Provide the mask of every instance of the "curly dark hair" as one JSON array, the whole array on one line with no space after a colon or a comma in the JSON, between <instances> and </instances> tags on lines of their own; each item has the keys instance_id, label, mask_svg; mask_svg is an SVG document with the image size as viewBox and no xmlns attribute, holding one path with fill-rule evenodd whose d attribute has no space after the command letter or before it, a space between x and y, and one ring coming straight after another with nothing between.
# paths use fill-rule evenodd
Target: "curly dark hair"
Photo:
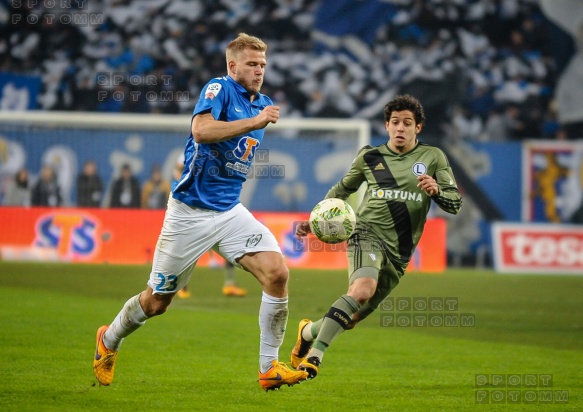
<instances>
[{"instance_id":1,"label":"curly dark hair","mask_svg":"<svg viewBox=\"0 0 583 412\"><path fill-rule=\"evenodd\" d=\"M408 110L413 113L416 124L423 124L425 121L425 117L424 110L419 100L414 97L410 95L406 94L407 95L399 95L386 104L384 110L384 118L387 123L390 119L392 112L396 111L400 112L401 111Z\"/></svg>"}]
</instances>

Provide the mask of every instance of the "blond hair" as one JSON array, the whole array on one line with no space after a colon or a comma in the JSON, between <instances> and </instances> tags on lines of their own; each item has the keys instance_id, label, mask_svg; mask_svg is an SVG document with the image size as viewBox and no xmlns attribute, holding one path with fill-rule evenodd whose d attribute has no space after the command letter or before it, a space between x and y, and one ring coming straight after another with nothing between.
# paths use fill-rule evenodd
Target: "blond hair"
<instances>
[{"instance_id":1,"label":"blond hair","mask_svg":"<svg viewBox=\"0 0 583 412\"><path fill-rule=\"evenodd\" d=\"M239 52L246 48L250 48L258 51L265 52L267 48L267 44L257 37L249 35L245 33L240 33L237 38L236 38L229 43L226 49L226 55L227 65L230 60L235 59Z\"/></svg>"}]
</instances>

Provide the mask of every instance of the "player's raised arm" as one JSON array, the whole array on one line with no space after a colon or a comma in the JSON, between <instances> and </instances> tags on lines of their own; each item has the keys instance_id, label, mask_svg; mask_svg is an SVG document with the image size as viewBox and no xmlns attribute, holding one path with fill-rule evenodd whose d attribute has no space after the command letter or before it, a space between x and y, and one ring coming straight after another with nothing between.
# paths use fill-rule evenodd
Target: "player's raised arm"
<instances>
[{"instance_id":1,"label":"player's raised arm","mask_svg":"<svg viewBox=\"0 0 583 412\"><path fill-rule=\"evenodd\" d=\"M212 143L227 140L244 134L252 131L265 128L270 123L276 123L279 118L280 110L279 106L267 106L255 117L232 121L228 122L216 120L210 112L206 113L202 113L194 116L192 123L192 133L194 138L197 143Z\"/></svg>"},{"instance_id":2,"label":"player's raised arm","mask_svg":"<svg viewBox=\"0 0 583 412\"><path fill-rule=\"evenodd\" d=\"M201 92L201 99L194 112L191 127L191 132L196 143L212 143L224 141L250 133L264 128L270 123L276 123L279 118L280 110L279 106L275 106L270 98L260 93L267 63L266 56L266 44L258 43L248 47L243 47L235 43L230 43L226 52L226 59L228 76L211 80ZM239 87L245 90L246 96L227 94L228 85L231 80L235 81Z\"/></svg>"}]
</instances>

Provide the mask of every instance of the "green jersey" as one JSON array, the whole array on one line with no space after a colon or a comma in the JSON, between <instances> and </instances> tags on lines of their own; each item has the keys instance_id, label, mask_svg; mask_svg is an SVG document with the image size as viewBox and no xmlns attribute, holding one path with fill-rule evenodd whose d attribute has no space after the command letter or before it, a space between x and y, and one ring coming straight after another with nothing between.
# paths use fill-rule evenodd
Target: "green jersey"
<instances>
[{"instance_id":1,"label":"green jersey","mask_svg":"<svg viewBox=\"0 0 583 412\"><path fill-rule=\"evenodd\" d=\"M360 150L347 174L327 193L326 198L334 197L344 199L358 190L364 181L367 185L366 193L357 211L357 229L355 233L370 233L380 241L393 259L404 265L409 261L420 239L432 200L444 211L455 214L459 211L462 201L451 169L444 153L438 148L419 142L414 149L404 155L392 151L386 143L375 147L366 146ZM435 179L439 187L439 193L431 197L417 186L417 177L426 174Z\"/></svg>"}]
</instances>

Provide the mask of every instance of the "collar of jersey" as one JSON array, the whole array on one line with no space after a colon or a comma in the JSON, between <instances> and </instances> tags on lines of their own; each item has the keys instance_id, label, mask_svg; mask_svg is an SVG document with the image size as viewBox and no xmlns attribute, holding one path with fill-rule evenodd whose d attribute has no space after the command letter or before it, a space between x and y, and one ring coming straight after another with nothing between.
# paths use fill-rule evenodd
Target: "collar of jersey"
<instances>
[{"instance_id":1,"label":"collar of jersey","mask_svg":"<svg viewBox=\"0 0 583 412\"><path fill-rule=\"evenodd\" d=\"M415 151L420 144L420 141L417 139L415 146L409 152L405 153L400 153L393 151L390 147L388 143L388 141L384 144L388 151L392 154L396 156L402 157L406 156Z\"/></svg>"}]
</instances>

